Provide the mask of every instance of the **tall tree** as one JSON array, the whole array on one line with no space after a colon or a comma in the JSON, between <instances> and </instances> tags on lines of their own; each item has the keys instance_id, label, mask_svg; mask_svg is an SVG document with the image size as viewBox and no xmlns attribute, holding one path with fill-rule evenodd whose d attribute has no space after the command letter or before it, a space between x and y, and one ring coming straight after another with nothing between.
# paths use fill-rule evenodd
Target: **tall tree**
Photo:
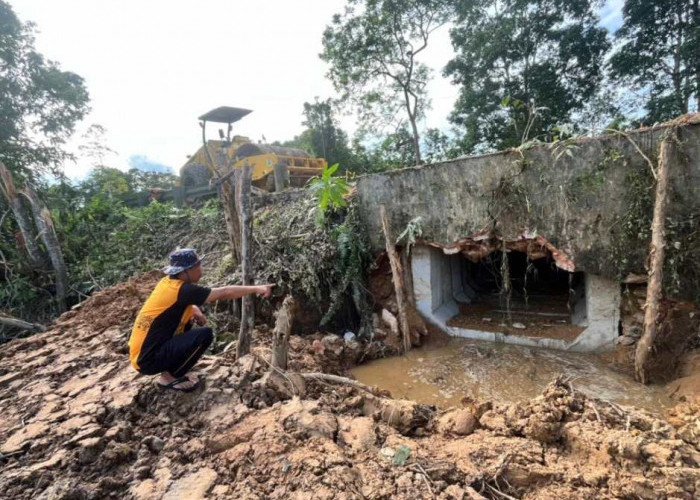
<instances>
[{"instance_id":1,"label":"tall tree","mask_svg":"<svg viewBox=\"0 0 700 500\"><path fill-rule=\"evenodd\" d=\"M88 109L88 94L82 78L73 73L61 70L57 63L46 59L34 49L34 25L30 23L21 23L7 2L0 0L0 161L4 162L10 171L19 178L33 180L46 173L56 173L67 154L62 146L67 137L73 132L75 123L83 118Z\"/></svg>"},{"instance_id":2,"label":"tall tree","mask_svg":"<svg viewBox=\"0 0 700 500\"><path fill-rule=\"evenodd\" d=\"M116 152L107 146L106 135L107 130L104 126L95 123L90 125L86 131L81 137L83 143L78 146L79 153L86 159L90 161L93 168L107 166L107 158L117 154Z\"/></svg>"},{"instance_id":3,"label":"tall tree","mask_svg":"<svg viewBox=\"0 0 700 500\"><path fill-rule=\"evenodd\" d=\"M446 65L445 72L462 89L449 120L465 130L460 146L466 153L478 149L505 148L519 145L524 139L545 138L559 122L568 122L573 112L583 109L587 101L594 95L603 76L603 58L610 45L606 36L606 30L597 26L598 19L594 12L597 0L462 0L457 2L457 19L450 36L457 56ZM502 106L505 98L508 105Z\"/></svg>"},{"instance_id":4,"label":"tall tree","mask_svg":"<svg viewBox=\"0 0 700 500\"><path fill-rule=\"evenodd\" d=\"M334 104L330 98L322 101L317 98L313 103L305 102L303 112L304 118L303 125L311 129L310 140L312 149L315 155L324 157L330 165L337 163L345 170L352 169L353 165L352 154L348 146L348 138L346 133L339 127L334 114Z\"/></svg>"},{"instance_id":5,"label":"tall tree","mask_svg":"<svg viewBox=\"0 0 700 500\"><path fill-rule=\"evenodd\" d=\"M392 122L396 130L401 128L401 120L396 121L400 111L406 117L411 130L415 158L417 163L421 163L420 138L418 123L429 103L425 91L430 72L428 67L417 58L427 47L431 34L448 20L448 6L451 2L444 0L349 0L344 14L335 15L331 24L324 30L322 59L330 63L331 67L328 75L344 99L357 105L363 123L369 130L377 130Z\"/></svg>"},{"instance_id":6,"label":"tall tree","mask_svg":"<svg viewBox=\"0 0 700 500\"><path fill-rule=\"evenodd\" d=\"M685 114L690 110L694 100L695 109L700 109L700 0L626 0L623 9L623 24L616 34L619 45L610 61L611 76L631 84L646 95L646 114L642 120L646 124L668 120L680 114Z\"/></svg>"}]
</instances>

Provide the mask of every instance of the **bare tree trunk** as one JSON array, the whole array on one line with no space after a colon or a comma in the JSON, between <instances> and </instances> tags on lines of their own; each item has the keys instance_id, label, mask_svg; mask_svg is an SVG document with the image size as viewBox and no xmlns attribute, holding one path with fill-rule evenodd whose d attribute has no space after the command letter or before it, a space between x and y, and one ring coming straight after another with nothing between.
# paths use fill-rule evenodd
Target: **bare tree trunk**
<instances>
[{"instance_id":1,"label":"bare tree trunk","mask_svg":"<svg viewBox=\"0 0 700 500\"><path fill-rule=\"evenodd\" d=\"M696 49L694 53L695 77L695 87L696 107L696 111L700 113L700 55ZM696 27L700 26L700 1L694 0L693 5L693 23Z\"/></svg>"},{"instance_id":2,"label":"bare tree trunk","mask_svg":"<svg viewBox=\"0 0 700 500\"><path fill-rule=\"evenodd\" d=\"M644 332L637 345L635 356L635 376L639 382L648 383L648 369L654 345L658 332L658 321L660 301L663 297L663 267L665 255L666 235L665 220L668 203L669 185L669 159L671 152L671 144L676 134L675 129L669 129L661 143L657 169L657 180L651 234L651 239L649 261L649 274L645 309Z\"/></svg>"},{"instance_id":3,"label":"bare tree trunk","mask_svg":"<svg viewBox=\"0 0 700 500\"><path fill-rule=\"evenodd\" d=\"M404 94L407 111L411 125L412 129L412 141L417 165L422 164L422 161L420 149L420 142L419 133L417 128L415 110L417 108L417 104L413 111L412 111L409 93L405 87L404 90Z\"/></svg>"},{"instance_id":4,"label":"bare tree trunk","mask_svg":"<svg viewBox=\"0 0 700 500\"><path fill-rule=\"evenodd\" d=\"M24 247L27 252L28 257L31 267L37 269L42 269L46 268L46 262L37 244L35 228L27 208L22 199L18 194L11 175L9 171L4 164L0 160L0 190L6 199L12 211L23 238L24 242Z\"/></svg>"},{"instance_id":5,"label":"bare tree trunk","mask_svg":"<svg viewBox=\"0 0 700 500\"><path fill-rule=\"evenodd\" d=\"M240 243L241 228L239 214L236 205L235 193L236 191L235 185L236 181L234 175L234 178L223 182L220 187L220 194L226 226L232 253L233 260L232 264L235 269L241 261L241 241Z\"/></svg>"},{"instance_id":6,"label":"bare tree trunk","mask_svg":"<svg viewBox=\"0 0 700 500\"><path fill-rule=\"evenodd\" d=\"M240 201L241 227L241 260L243 285L252 285L251 241L252 237L252 209L251 198L252 166L246 164L242 170L240 189L236 191ZM242 299L242 308L240 332L237 347L237 357L239 358L249 353L254 322L254 296L248 295Z\"/></svg>"},{"instance_id":7,"label":"bare tree trunk","mask_svg":"<svg viewBox=\"0 0 700 500\"><path fill-rule=\"evenodd\" d=\"M56 234L51 213L39 198L34 190L30 186L26 186L23 193L29 201L31 206L35 222L50 258L55 274L56 298L58 309L61 314L66 310L66 299L69 282L66 268L62 253L61 247Z\"/></svg>"},{"instance_id":8,"label":"bare tree trunk","mask_svg":"<svg viewBox=\"0 0 700 500\"><path fill-rule=\"evenodd\" d=\"M273 340L271 360L272 367L287 371L288 357L288 342L297 308L297 303L293 297L289 295L284 300L281 307L277 312L275 326L273 333Z\"/></svg>"},{"instance_id":9,"label":"bare tree trunk","mask_svg":"<svg viewBox=\"0 0 700 500\"><path fill-rule=\"evenodd\" d=\"M0 324L3 324L12 327L35 332L42 332L46 331L46 327L40 324L32 323L27 322L10 316L0 315Z\"/></svg>"},{"instance_id":10,"label":"bare tree trunk","mask_svg":"<svg viewBox=\"0 0 700 500\"><path fill-rule=\"evenodd\" d=\"M227 231L230 240L234 268L241 262L240 229L240 216L238 212L235 194L235 176L230 175L224 171L229 167L228 156L223 152L218 152L214 155L211 154L206 139L206 122L201 122L202 132L202 143L204 152L208 163L207 167L217 180L218 191L222 204Z\"/></svg>"},{"instance_id":11,"label":"bare tree trunk","mask_svg":"<svg viewBox=\"0 0 700 500\"><path fill-rule=\"evenodd\" d=\"M393 280L397 303L399 322L402 332L402 338L404 353L408 352L411 346L409 323L406 308L406 301L404 293L403 276L400 262L396 252L394 241L391 234L389 224L386 213L385 205L380 205L380 215L385 238L385 244L392 271Z\"/></svg>"}]
</instances>

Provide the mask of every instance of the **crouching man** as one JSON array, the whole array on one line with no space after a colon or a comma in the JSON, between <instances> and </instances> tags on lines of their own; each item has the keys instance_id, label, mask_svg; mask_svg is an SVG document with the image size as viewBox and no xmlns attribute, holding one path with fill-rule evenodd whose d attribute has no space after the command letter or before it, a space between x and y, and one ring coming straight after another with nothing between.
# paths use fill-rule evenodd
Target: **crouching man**
<instances>
[{"instance_id":1,"label":"crouching man","mask_svg":"<svg viewBox=\"0 0 700 500\"><path fill-rule=\"evenodd\" d=\"M129 341L130 359L132 366L141 373L147 375L161 374L156 383L163 388L187 392L194 390L200 382L193 376L187 374L214 340L212 329L206 326L206 319L199 307L206 303L240 298L252 294L268 297L274 285L244 286L229 286L212 289L196 285L202 275L200 259L193 249L179 249L170 254L169 265L162 270L167 276L160 281L142 307L135 321Z\"/></svg>"}]
</instances>

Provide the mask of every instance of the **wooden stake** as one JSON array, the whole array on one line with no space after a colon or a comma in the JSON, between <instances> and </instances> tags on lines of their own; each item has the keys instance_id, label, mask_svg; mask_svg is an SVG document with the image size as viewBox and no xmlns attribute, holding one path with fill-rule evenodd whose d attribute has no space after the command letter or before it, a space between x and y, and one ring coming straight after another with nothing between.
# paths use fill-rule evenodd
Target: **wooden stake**
<instances>
[{"instance_id":1,"label":"wooden stake","mask_svg":"<svg viewBox=\"0 0 700 500\"><path fill-rule=\"evenodd\" d=\"M281 307L277 312L275 326L273 333L273 340L271 360L272 367L286 370L288 362L288 343L297 307L297 303L293 297L289 295L284 300Z\"/></svg>"},{"instance_id":2,"label":"wooden stake","mask_svg":"<svg viewBox=\"0 0 700 500\"><path fill-rule=\"evenodd\" d=\"M216 152L216 169L226 170L231 169L229 172L222 176L218 173L219 193L221 198L226 226L231 246L233 260L232 264L235 269L241 262L242 257L241 242L241 224L240 203L237 197L242 173L240 169L234 169L230 163L226 154L222 151ZM207 156L211 159L211 155Z\"/></svg>"},{"instance_id":3,"label":"wooden stake","mask_svg":"<svg viewBox=\"0 0 700 500\"><path fill-rule=\"evenodd\" d=\"M635 355L635 376L638 381L645 384L650 381L648 371L654 345L658 332L659 308L663 295L663 267L665 255L666 235L665 221L668 203L669 185L669 161L671 153L672 141L677 140L675 128L671 128L665 135L660 147L657 169L657 177L650 245L648 283L645 309L644 332L637 345Z\"/></svg>"},{"instance_id":4,"label":"wooden stake","mask_svg":"<svg viewBox=\"0 0 700 500\"><path fill-rule=\"evenodd\" d=\"M385 238L385 244L388 257L390 262L397 303L399 322L401 328L404 353L409 352L411 345L410 332L406 307L406 301L404 291L403 278L401 266L395 247L395 244L391 234L389 224L386 213L385 205L380 205L380 215Z\"/></svg>"},{"instance_id":5,"label":"wooden stake","mask_svg":"<svg viewBox=\"0 0 700 500\"><path fill-rule=\"evenodd\" d=\"M241 216L241 250L242 284L247 286L252 285L252 264L251 260L252 220L251 192L252 172L252 166L246 164L242 169L240 188L237 192L237 197L240 202L239 209ZM254 323L254 298L251 294L242 299L242 308L240 332L237 347L237 357L239 358L249 353Z\"/></svg>"},{"instance_id":6,"label":"wooden stake","mask_svg":"<svg viewBox=\"0 0 700 500\"><path fill-rule=\"evenodd\" d=\"M279 163L274 166L274 178L275 192L280 192L287 188L289 184L289 173L287 165Z\"/></svg>"}]
</instances>

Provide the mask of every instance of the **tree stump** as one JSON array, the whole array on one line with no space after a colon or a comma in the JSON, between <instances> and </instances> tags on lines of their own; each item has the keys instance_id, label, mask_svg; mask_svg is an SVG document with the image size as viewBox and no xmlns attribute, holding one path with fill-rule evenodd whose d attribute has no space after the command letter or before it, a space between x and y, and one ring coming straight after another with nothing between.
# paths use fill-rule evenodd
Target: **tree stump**
<instances>
[{"instance_id":1,"label":"tree stump","mask_svg":"<svg viewBox=\"0 0 700 500\"><path fill-rule=\"evenodd\" d=\"M273 340L271 360L271 365L282 370L287 370L288 358L288 346L289 338L298 307L297 301L290 295L284 299L281 307L277 312L275 326L273 333Z\"/></svg>"}]
</instances>

